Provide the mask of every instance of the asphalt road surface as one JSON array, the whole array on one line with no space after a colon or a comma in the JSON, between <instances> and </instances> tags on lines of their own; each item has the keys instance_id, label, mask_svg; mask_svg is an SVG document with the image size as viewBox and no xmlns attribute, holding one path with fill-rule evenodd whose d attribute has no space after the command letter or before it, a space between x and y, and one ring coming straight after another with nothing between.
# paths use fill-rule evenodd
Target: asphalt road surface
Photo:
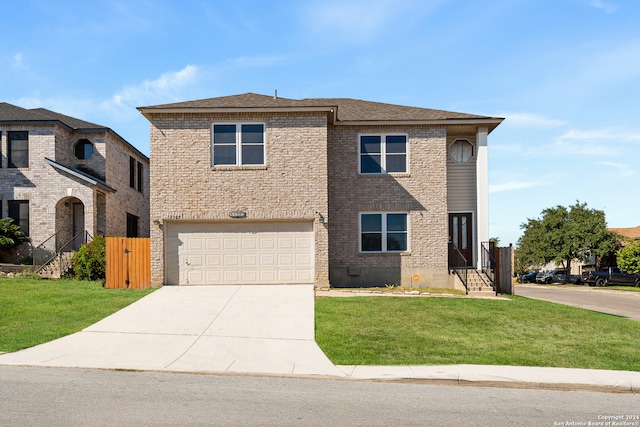
<instances>
[{"instance_id":1,"label":"asphalt road surface","mask_svg":"<svg viewBox=\"0 0 640 427\"><path fill-rule=\"evenodd\" d=\"M640 426L640 407L637 395L592 392L452 386L412 383L374 382L342 380L207 375L143 372L0 366L0 426L143 426L147 425L180 426L404 426L516 426L603 425L614 418L634 424L607 424Z\"/></svg>"},{"instance_id":2,"label":"asphalt road surface","mask_svg":"<svg viewBox=\"0 0 640 427\"><path fill-rule=\"evenodd\" d=\"M530 285L517 285L515 288L515 295L558 303L629 318L636 320L640 320L640 292L610 290L605 288L597 288L585 286L562 287L558 286Z\"/></svg>"}]
</instances>

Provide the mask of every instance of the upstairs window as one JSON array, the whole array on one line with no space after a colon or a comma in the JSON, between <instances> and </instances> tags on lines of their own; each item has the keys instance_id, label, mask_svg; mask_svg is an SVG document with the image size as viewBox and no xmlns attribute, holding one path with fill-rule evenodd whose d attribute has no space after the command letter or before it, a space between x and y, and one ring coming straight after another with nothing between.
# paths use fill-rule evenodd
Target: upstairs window
<instances>
[{"instance_id":1,"label":"upstairs window","mask_svg":"<svg viewBox=\"0 0 640 427\"><path fill-rule=\"evenodd\" d=\"M135 188L136 182L136 178L135 180L136 174L136 160L132 157L131 156L129 160L130 166L130 174L129 178L130 182L130 186L131 188Z\"/></svg>"},{"instance_id":2,"label":"upstairs window","mask_svg":"<svg viewBox=\"0 0 640 427\"><path fill-rule=\"evenodd\" d=\"M362 213L360 216L360 248L361 252L404 252L408 250L408 213Z\"/></svg>"},{"instance_id":3,"label":"upstairs window","mask_svg":"<svg viewBox=\"0 0 640 427\"><path fill-rule=\"evenodd\" d=\"M74 148L74 153L76 158L81 160L85 160L90 158L94 151L94 145L89 140L85 139L80 139L76 144Z\"/></svg>"},{"instance_id":4,"label":"upstairs window","mask_svg":"<svg viewBox=\"0 0 640 427\"><path fill-rule=\"evenodd\" d=\"M212 135L212 162L214 166L235 165L265 165L265 135L264 137L265 128L264 124L214 124Z\"/></svg>"},{"instance_id":5,"label":"upstairs window","mask_svg":"<svg viewBox=\"0 0 640 427\"><path fill-rule=\"evenodd\" d=\"M8 168L29 168L29 156L28 131L10 131L8 134Z\"/></svg>"},{"instance_id":6,"label":"upstairs window","mask_svg":"<svg viewBox=\"0 0 640 427\"><path fill-rule=\"evenodd\" d=\"M140 192L144 191L143 190L143 164L139 162L137 162L137 190Z\"/></svg>"},{"instance_id":7,"label":"upstairs window","mask_svg":"<svg viewBox=\"0 0 640 427\"><path fill-rule=\"evenodd\" d=\"M408 169L407 164L407 135L361 135L359 147L360 163L360 174L367 174L406 173Z\"/></svg>"},{"instance_id":8,"label":"upstairs window","mask_svg":"<svg viewBox=\"0 0 640 427\"><path fill-rule=\"evenodd\" d=\"M131 156L129 160L130 172L129 180L130 182L130 187L136 189L140 192L143 192L143 182L144 184L143 178L144 168L143 164Z\"/></svg>"}]
</instances>

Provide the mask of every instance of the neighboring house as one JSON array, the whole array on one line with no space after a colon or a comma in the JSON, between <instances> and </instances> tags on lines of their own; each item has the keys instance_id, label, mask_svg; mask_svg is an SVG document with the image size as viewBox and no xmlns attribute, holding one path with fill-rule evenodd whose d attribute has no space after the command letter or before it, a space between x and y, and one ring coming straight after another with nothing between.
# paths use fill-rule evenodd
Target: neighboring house
<instances>
[{"instance_id":1,"label":"neighboring house","mask_svg":"<svg viewBox=\"0 0 640 427\"><path fill-rule=\"evenodd\" d=\"M455 243L472 268L480 265L481 242L489 241L487 147L487 137L504 119L342 98L294 100L248 93L241 95L138 108L151 124L151 253L152 285L310 283L340 287L394 285L426 287L453 287L448 264L449 239Z\"/></svg>"},{"instance_id":2,"label":"neighboring house","mask_svg":"<svg viewBox=\"0 0 640 427\"><path fill-rule=\"evenodd\" d=\"M12 218L31 239L31 243L14 254L13 262L29 256L35 248L44 243L47 252L52 252L69 242L72 249L76 249L83 240L85 229L91 236L100 235L149 237L149 159L111 129L41 108L27 109L6 103L0 103L0 216Z\"/></svg>"},{"instance_id":3,"label":"neighboring house","mask_svg":"<svg viewBox=\"0 0 640 427\"><path fill-rule=\"evenodd\" d=\"M627 228L609 228L608 230L616 233L623 237L623 239L620 245L625 246L636 240L640 239L640 226L635 227Z\"/></svg>"}]
</instances>

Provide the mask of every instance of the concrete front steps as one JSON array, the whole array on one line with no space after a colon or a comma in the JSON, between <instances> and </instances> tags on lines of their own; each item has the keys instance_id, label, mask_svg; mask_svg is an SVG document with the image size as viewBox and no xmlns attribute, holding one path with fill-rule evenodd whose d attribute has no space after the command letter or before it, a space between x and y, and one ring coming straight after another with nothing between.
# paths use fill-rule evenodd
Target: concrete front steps
<instances>
[{"instance_id":1,"label":"concrete front steps","mask_svg":"<svg viewBox=\"0 0 640 427\"><path fill-rule=\"evenodd\" d=\"M483 273L477 270L469 269L467 272L467 284L469 292L468 293L469 296L478 297L488 296L487 297L495 296L495 289L490 285L490 281L488 277Z\"/></svg>"},{"instance_id":2,"label":"concrete front steps","mask_svg":"<svg viewBox=\"0 0 640 427\"><path fill-rule=\"evenodd\" d=\"M40 269L39 272L40 276L45 277L43 278L57 279L61 278L64 273L68 270L71 264L71 260L73 257L73 252L65 252L56 257L47 264Z\"/></svg>"}]
</instances>

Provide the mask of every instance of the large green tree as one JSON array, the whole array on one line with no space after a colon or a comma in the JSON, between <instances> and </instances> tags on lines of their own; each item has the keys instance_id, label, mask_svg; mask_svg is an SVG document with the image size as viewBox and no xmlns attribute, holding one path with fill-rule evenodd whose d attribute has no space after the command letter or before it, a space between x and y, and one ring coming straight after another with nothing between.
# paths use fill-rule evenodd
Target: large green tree
<instances>
[{"instance_id":1,"label":"large green tree","mask_svg":"<svg viewBox=\"0 0 640 427\"><path fill-rule=\"evenodd\" d=\"M588 208L586 203L581 203L577 200L576 204L568 207L560 206L544 209L539 219L529 219L521 227L524 231L517 244L519 261L530 266L541 265L553 261L570 271L572 260L583 261L593 255L604 257L613 253L619 248L619 241L616 234L608 231L604 211Z\"/></svg>"},{"instance_id":2,"label":"large green tree","mask_svg":"<svg viewBox=\"0 0 640 427\"><path fill-rule=\"evenodd\" d=\"M635 274L636 273L640 273L640 240L636 240L636 241L629 245L619 250L617 254L617 259L619 268L629 273Z\"/></svg>"}]
</instances>

